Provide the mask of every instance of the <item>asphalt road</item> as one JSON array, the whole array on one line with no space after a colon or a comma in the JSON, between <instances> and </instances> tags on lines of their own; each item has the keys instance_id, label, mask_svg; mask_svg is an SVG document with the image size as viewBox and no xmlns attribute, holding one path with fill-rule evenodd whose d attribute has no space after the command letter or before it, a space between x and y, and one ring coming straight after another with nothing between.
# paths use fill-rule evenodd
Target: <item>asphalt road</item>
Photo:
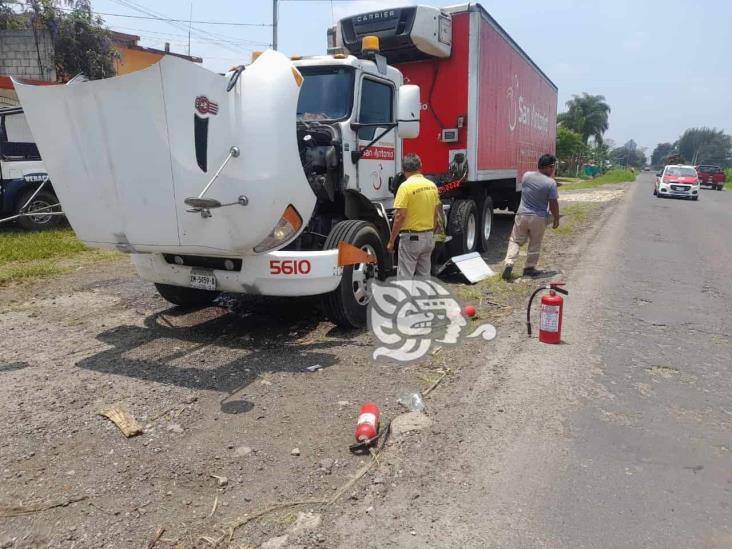
<instances>
[{"instance_id":1,"label":"asphalt road","mask_svg":"<svg viewBox=\"0 0 732 549\"><path fill-rule=\"evenodd\" d=\"M732 217L732 193L703 190L699 202L653 198L651 174L642 174L583 252L578 267L570 274L563 345L543 345L516 332L502 337L495 356L469 394L457 403L452 416L435 417L446 450L414 465L423 480L416 505L407 497L414 486L395 488L395 494L373 518L382 538L374 542L410 547L691 548L732 546Z\"/></svg>"},{"instance_id":2,"label":"asphalt road","mask_svg":"<svg viewBox=\"0 0 732 549\"><path fill-rule=\"evenodd\" d=\"M651 194L652 178L644 174L629 195L617 219L595 251L608 250L584 265L586 280L597 280L595 305L586 320L593 333L591 349L575 348L573 363L580 364L586 350L600 358L596 379L613 398L589 400L569 414L567 428L573 435L562 472L551 480L553 498L537 511L536 522L564 547L732 547L732 250L732 193L703 190L699 202L654 198Z\"/></svg>"}]
</instances>

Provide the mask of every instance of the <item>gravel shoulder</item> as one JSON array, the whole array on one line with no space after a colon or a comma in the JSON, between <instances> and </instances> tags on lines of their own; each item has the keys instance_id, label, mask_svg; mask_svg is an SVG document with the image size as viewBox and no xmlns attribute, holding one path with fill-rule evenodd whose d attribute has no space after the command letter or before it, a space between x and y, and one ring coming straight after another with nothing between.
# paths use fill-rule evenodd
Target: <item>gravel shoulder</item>
<instances>
[{"instance_id":1,"label":"gravel shoulder","mask_svg":"<svg viewBox=\"0 0 732 549\"><path fill-rule=\"evenodd\" d=\"M515 282L509 291L497 284L468 287L456 278L448 282L460 298L478 306L480 322L491 322L499 329L496 341L466 343L405 367L372 362L373 339L366 331L342 332L323 319L314 299L224 298L219 306L186 313L167 305L149 284L141 282L125 259L83 268L51 279L0 287L0 331L5 335L0 353L0 421L6 442L0 449L0 546L140 547L155 537L161 527L160 546L205 546L211 542L254 547L288 535L283 545L343 547L372 530L371 513L396 497L406 506L419 505L420 487L434 481L419 464L443 462L469 440L457 441L448 436L463 413L462 397L474 391L477 378L488 375L491 381L480 390L497 391L506 380L508 364L494 358L510 356L512 342L524 338L522 317L525 295L537 285L536 281ZM280 503L330 499L372 458L349 453L359 404L370 400L379 404L386 419L403 413L396 400L402 389L425 390L450 369L449 373L426 401L432 425L419 432L391 437L373 469L331 506L306 503L273 511L255 520L243 520ZM617 201L619 188L590 191L604 200L582 200L590 213L566 232L548 236L542 263L559 274L569 271ZM125 406L144 428L142 435L128 439L98 412L117 403ZM513 217L497 214L488 262L499 269ZM470 483L471 472L446 469L458 485ZM497 408L480 420L505 428ZM569 196L589 191L574 191L561 196L563 206ZM316 364L322 367L314 373L305 369Z\"/></svg>"}]
</instances>

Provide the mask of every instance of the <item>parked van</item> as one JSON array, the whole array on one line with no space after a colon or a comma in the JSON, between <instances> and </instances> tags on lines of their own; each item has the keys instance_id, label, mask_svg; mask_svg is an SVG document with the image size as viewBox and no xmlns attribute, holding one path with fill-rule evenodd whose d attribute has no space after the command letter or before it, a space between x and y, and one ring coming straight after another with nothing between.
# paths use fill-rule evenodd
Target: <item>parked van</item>
<instances>
[{"instance_id":1,"label":"parked van","mask_svg":"<svg viewBox=\"0 0 732 549\"><path fill-rule=\"evenodd\" d=\"M37 229L57 226L63 218L59 201L49 181L47 172L26 120L22 107L0 108L0 221L12 217L22 227L28 229ZM46 182L36 194L37 189L45 180Z\"/></svg>"}]
</instances>

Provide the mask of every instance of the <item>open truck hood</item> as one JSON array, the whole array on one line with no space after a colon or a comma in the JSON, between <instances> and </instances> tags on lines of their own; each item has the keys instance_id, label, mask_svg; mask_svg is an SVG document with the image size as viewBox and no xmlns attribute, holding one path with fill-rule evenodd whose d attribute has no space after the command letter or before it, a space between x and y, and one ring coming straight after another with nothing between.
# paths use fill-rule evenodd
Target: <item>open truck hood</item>
<instances>
[{"instance_id":1,"label":"open truck hood","mask_svg":"<svg viewBox=\"0 0 732 549\"><path fill-rule=\"evenodd\" d=\"M62 86L33 86L15 80L15 86L32 131L66 215L79 238L90 246L141 252L160 252L217 255L248 255L272 231L288 206L292 204L307 225L316 201L302 169L296 138L296 112L300 80L287 56L268 50L243 72L232 92L225 91L230 79L173 56L164 56L160 62L144 70L119 77ZM212 218L189 212L184 200L198 195L220 167L234 145L240 149L240 156L230 160L205 196L225 203L236 202L241 194L248 198L248 206L235 205L211 210Z\"/></svg>"}]
</instances>

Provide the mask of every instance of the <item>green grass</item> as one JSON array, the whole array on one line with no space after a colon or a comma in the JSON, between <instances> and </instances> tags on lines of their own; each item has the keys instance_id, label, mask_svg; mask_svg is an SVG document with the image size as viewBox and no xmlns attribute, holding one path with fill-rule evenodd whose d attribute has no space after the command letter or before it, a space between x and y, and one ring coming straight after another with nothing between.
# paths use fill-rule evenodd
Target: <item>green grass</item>
<instances>
[{"instance_id":1,"label":"green grass","mask_svg":"<svg viewBox=\"0 0 732 549\"><path fill-rule=\"evenodd\" d=\"M560 187L560 191L575 189L585 189L597 187L602 185L616 183L631 182L635 180L636 176L631 170L618 169L616 170L611 170L603 175L591 180L580 181L564 184Z\"/></svg>"},{"instance_id":2,"label":"green grass","mask_svg":"<svg viewBox=\"0 0 732 549\"><path fill-rule=\"evenodd\" d=\"M109 252L89 249L78 240L71 229L65 228L51 230L31 232L20 231L0 232L0 284L21 280L49 276L67 271L77 266L117 257L120 255L116 252Z\"/></svg>"},{"instance_id":3,"label":"green grass","mask_svg":"<svg viewBox=\"0 0 732 549\"><path fill-rule=\"evenodd\" d=\"M508 284L501 279L500 273L469 286L460 286L456 288L456 292L460 298L470 303L477 305L481 303L483 296L489 295L492 299L496 298L499 301L506 301L515 296L525 294L526 288L520 284ZM520 274L514 274L513 279L519 278Z\"/></svg>"},{"instance_id":4,"label":"green grass","mask_svg":"<svg viewBox=\"0 0 732 549\"><path fill-rule=\"evenodd\" d=\"M555 179L558 183L562 183L563 185L572 184L576 184L587 180L587 179L580 177L557 176Z\"/></svg>"},{"instance_id":5,"label":"green grass","mask_svg":"<svg viewBox=\"0 0 732 549\"><path fill-rule=\"evenodd\" d=\"M560 226L552 232L561 235L568 235L573 233L578 225L586 222L590 212L599 207L596 203L576 203L562 208L560 212L561 216L560 221Z\"/></svg>"},{"instance_id":6,"label":"green grass","mask_svg":"<svg viewBox=\"0 0 732 549\"><path fill-rule=\"evenodd\" d=\"M726 182L724 188L726 190L732 190L732 168L728 168L725 170L726 178Z\"/></svg>"}]
</instances>

